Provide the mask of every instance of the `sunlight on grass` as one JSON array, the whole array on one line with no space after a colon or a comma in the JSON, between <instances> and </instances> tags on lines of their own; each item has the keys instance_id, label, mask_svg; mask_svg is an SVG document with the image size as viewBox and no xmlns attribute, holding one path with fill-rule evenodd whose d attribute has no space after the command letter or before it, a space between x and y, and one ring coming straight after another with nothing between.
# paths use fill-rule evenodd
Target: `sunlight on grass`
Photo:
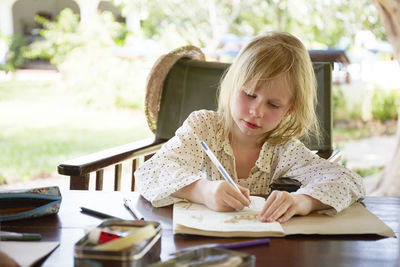
<instances>
[{"instance_id":1,"label":"sunlight on grass","mask_svg":"<svg viewBox=\"0 0 400 267\"><path fill-rule=\"evenodd\" d=\"M69 92L63 87L61 81L28 81L13 80L0 82L0 152L0 183L5 181L26 180L39 177L47 177L56 174L57 165L62 161L115 146L120 145L151 136L143 112L136 110L120 110L114 109L104 110L92 108L81 103Z\"/></svg>"}]
</instances>

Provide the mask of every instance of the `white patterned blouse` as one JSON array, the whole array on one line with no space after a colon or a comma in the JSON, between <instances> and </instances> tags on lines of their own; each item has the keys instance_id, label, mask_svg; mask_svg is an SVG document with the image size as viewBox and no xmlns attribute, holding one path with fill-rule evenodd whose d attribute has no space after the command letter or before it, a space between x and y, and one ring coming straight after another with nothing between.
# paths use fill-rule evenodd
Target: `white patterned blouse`
<instances>
[{"instance_id":1,"label":"white patterned blouse","mask_svg":"<svg viewBox=\"0 0 400 267\"><path fill-rule=\"evenodd\" d=\"M192 183L199 179L222 180L223 178L202 149L199 141L204 140L236 183L249 189L251 194L267 194L270 184L278 178L283 176L295 178L301 182L303 186L293 194L306 194L334 208L334 211L338 212L365 196L365 191L362 179L360 176L341 165L321 158L304 146L300 141L296 139L283 144L275 145L264 142L258 158L248 177L239 179L236 172L234 154L227 135L219 124L218 113L212 111L200 110L191 113L184 123L176 132L175 136L168 141L153 157L145 162L135 173L138 191L156 207L166 206L181 200L170 195L183 187Z\"/></svg>"}]
</instances>

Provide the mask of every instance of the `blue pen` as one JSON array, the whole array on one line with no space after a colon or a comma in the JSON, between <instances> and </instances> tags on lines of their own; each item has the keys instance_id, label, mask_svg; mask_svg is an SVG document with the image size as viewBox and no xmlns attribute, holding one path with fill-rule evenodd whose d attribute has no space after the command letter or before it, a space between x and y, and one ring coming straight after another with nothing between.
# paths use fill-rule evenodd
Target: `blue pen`
<instances>
[{"instance_id":1,"label":"blue pen","mask_svg":"<svg viewBox=\"0 0 400 267\"><path fill-rule=\"evenodd\" d=\"M124 206L139 220L144 220L144 216L142 215L141 214L132 203L130 199L126 198L124 198Z\"/></svg>"},{"instance_id":2,"label":"blue pen","mask_svg":"<svg viewBox=\"0 0 400 267\"><path fill-rule=\"evenodd\" d=\"M226 181L230 183L237 191L241 193L241 192L237 185L236 184L226 171L225 169L204 141L200 141L200 143L203 149L222 175Z\"/></svg>"}]
</instances>

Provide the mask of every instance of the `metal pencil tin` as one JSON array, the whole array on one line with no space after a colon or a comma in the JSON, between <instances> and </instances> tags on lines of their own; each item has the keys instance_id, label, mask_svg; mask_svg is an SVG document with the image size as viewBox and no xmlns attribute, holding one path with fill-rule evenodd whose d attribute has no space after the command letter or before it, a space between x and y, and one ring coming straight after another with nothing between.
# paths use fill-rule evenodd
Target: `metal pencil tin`
<instances>
[{"instance_id":1,"label":"metal pencil tin","mask_svg":"<svg viewBox=\"0 0 400 267\"><path fill-rule=\"evenodd\" d=\"M166 261L160 261L153 264L149 265L149 267L164 267L187 266L219 266L242 267L255 267L255 256L250 254L239 252L232 250L212 248L200 248L179 255ZM240 258L239 262L231 260L234 258Z\"/></svg>"},{"instance_id":2,"label":"metal pencil tin","mask_svg":"<svg viewBox=\"0 0 400 267\"><path fill-rule=\"evenodd\" d=\"M74 262L75 266L94 266L98 267L103 266L111 266L136 267L147 266L160 260L161 242L161 234L162 232L160 224L157 222L137 220L129 220L109 219L102 222L97 228L101 228L120 227L129 230L129 226L133 229L151 224L155 227L156 233L153 237L124 249L118 251L96 250L94 249L94 245L89 242L89 233L87 234L76 243L74 249Z\"/></svg>"}]
</instances>

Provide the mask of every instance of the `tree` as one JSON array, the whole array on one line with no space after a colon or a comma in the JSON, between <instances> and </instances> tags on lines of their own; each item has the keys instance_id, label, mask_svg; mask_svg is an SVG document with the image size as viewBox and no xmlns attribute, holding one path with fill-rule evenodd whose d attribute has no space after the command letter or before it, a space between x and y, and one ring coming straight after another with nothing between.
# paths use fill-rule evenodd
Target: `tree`
<instances>
[{"instance_id":1,"label":"tree","mask_svg":"<svg viewBox=\"0 0 400 267\"><path fill-rule=\"evenodd\" d=\"M255 35L267 30L280 30L290 32L301 38L309 49L325 49L329 47L336 47L342 37L352 38L359 29L371 29L376 36L380 39L384 38L383 27L377 16L377 12L370 0L349 1L345 0L326 1L314 0L190 0L112 0L116 5L122 7L124 14L136 11L140 20L141 30L144 37L159 41L167 48L171 49L188 44L194 45L209 51L214 50L226 33L233 33L239 36L246 36Z\"/></svg>"},{"instance_id":2,"label":"tree","mask_svg":"<svg viewBox=\"0 0 400 267\"><path fill-rule=\"evenodd\" d=\"M134 9L138 7L138 3L143 2L140 8L145 15L142 16L142 27L145 37L149 38L162 40L164 44L169 44L169 49L175 48L182 45L191 44L212 51L217 47L222 37L230 31L232 25L237 18L243 4L241 0L185 0L187 1L169 0L164 1L156 0L150 0L146 1L140 0L114 0L114 2L119 4L125 9Z\"/></svg>"},{"instance_id":3,"label":"tree","mask_svg":"<svg viewBox=\"0 0 400 267\"><path fill-rule=\"evenodd\" d=\"M393 157L387 166L379 174L372 178L366 179L366 189L368 195L389 196L400 196L400 119L397 128L397 143ZM386 30L387 37L393 48L395 57L400 64L400 0L371 0L379 12L382 21Z\"/></svg>"},{"instance_id":4,"label":"tree","mask_svg":"<svg viewBox=\"0 0 400 267\"><path fill-rule=\"evenodd\" d=\"M387 37L393 48L396 59L400 64L400 0L371 0L377 9L380 15L382 21L385 28Z\"/></svg>"}]
</instances>

